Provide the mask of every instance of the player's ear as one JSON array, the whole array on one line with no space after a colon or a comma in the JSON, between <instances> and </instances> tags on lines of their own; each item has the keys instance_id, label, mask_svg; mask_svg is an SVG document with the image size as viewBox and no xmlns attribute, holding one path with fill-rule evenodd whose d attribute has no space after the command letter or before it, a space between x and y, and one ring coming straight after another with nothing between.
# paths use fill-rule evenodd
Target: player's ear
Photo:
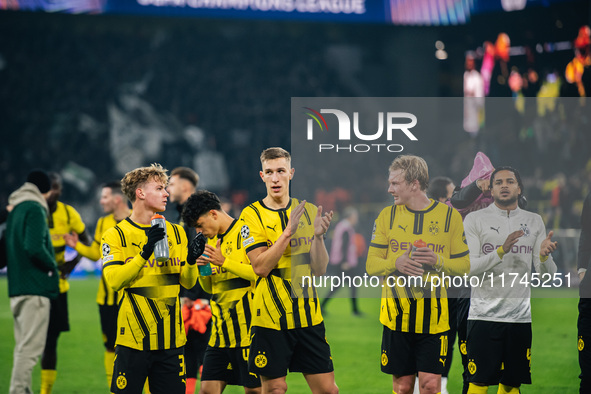
<instances>
[{"instance_id":1,"label":"player's ear","mask_svg":"<svg viewBox=\"0 0 591 394\"><path fill-rule=\"evenodd\" d=\"M143 190L141 188L137 188L136 191L136 199L140 199L140 200L144 199L145 195Z\"/></svg>"},{"instance_id":2,"label":"player's ear","mask_svg":"<svg viewBox=\"0 0 591 394\"><path fill-rule=\"evenodd\" d=\"M213 220L217 220L218 214L217 210L212 209L212 210L209 211L210 215L211 216Z\"/></svg>"},{"instance_id":3,"label":"player's ear","mask_svg":"<svg viewBox=\"0 0 591 394\"><path fill-rule=\"evenodd\" d=\"M264 183L264 175L263 171L259 171L259 174L261 178L263 181Z\"/></svg>"},{"instance_id":4,"label":"player's ear","mask_svg":"<svg viewBox=\"0 0 591 394\"><path fill-rule=\"evenodd\" d=\"M291 168L290 171L290 175L289 179L291 180L293 177L295 173L295 168Z\"/></svg>"}]
</instances>

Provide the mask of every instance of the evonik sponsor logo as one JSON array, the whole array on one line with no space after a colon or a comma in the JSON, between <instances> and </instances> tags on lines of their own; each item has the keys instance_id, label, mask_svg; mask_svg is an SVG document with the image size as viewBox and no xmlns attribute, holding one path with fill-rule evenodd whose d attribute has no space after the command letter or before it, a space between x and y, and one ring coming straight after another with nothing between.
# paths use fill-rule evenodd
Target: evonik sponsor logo
<instances>
[{"instance_id":1,"label":"evonik sponsor logo","mask_svg":"<svg viewBox=\"0 0 591 394\"><path fill-rule=\"evenodd\" d=\"M400 132L411 141L418 141L418 138L409 130L417 125L417 119L414 114L406 112L377 112L378 123L378 127L377 131L370 133L360 130L359 123L359 112L353 112L353 122L350 118L344 111L336 109L321 109L317 111L309 107L302 107L306 110L305 114L309 117L307 120L307 140L314 140L314 129L317 128L323 133L330 133L327 121L322 114L330 114L335 116L338 123L338 134L334 137L338 137L339 144L332 144L324 143L318 144L319 152L327 151L342 152L354 152L363 153L373 151L386 151L394 153L402 152L404 148L401 144L392 143L394 136L400 134L394 132ZM342 142L349 142L357 140L374 143L347 144ZM385 140L389 143L377 143ZM400 122L405 119L409 122Z\"/></svg>"}]
</instances>

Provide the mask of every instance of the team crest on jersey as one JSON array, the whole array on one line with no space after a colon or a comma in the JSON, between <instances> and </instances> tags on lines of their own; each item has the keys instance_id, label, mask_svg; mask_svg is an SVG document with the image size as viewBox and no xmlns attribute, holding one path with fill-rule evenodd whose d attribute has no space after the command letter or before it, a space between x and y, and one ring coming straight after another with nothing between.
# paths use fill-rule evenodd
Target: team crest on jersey
<instances>
[{"instance_id":1,"label":"team crest on jersey","mask_svg":"<svg viewBox=\"0 0 591 394\"><path fill-rule=\"evenodd\" d=\"M264 368L267 364L267 359L265 355L263 354L258 354L255 358L255 365L259 368Z\"/></svg>"},{"instance_id":2,"label":"team crest on jersey","mask_svg":"<svg viewBox=\"0 0 591 394\"><path fill-rule=\"evenodd\" d=\"M387 355L384 350L381 356L381 362L382 366L386 366L388 363L388 359Z\"/></svg>"},{"instance_id":3,"label":"team crest on jersey","mask_svg":"<svg viewBox=\"0 0 591 394\"><path fill-rule=\"evenodd\" d=\"M468 364L468 370L471 375L474 375L477 369L476 365L473 360L470 360Z\"/></svg>"},{"instance_id":4,"label":"team crest on jersey","mask_svg":"<svg viewBox=\"0 0 591 394\"><path fill-rule=\"evenodd\" d=\"M232 243L233 242L229 241L226 246L225 251L225 255L228 256L232 253Z\"/></svg>"},{"instance_id":5,"label":"team crest on jersey","mask_svg":"<svg viewBox=\"0 0 591 394\"><path fill-rule=\"evenodd\" d=\"M127 380L125 376L123 375L121 375L117 377L116 384L119 389L122 390L127 386Z\"/></svg>"},{"instance_id":6,"label":"team crest on jersey","mask_svg":"<svg viewBox=\"0 0 591 394\"><path fill-rule=\"evenodd\" d=\"M244 225L241 227L240 234L241 232L241 237L246 240L250 235L250 230L248 226L249 225Z\"/></svg>"},{"instance_id":7,"label":"team crest on jersey","mask_svg":"<svg viewBox=\"0 0 591 394\"><path fill-rule=\"evenodd\" d=\"M578 342L578 349L579 351L583 351L584 347L584 342L582 338L583 337L579 337Z\"/></svg>"},{"instance_id":8,"label":"team crest on jersey","mask_svg":"<svg viewBox=\"0 0 591 394\"><path fill-rule=\"evenodd\" d=\"M298 229L303 229L305 225L303 221L300 221L298 224Z\"/></svg>"},{"instance_id":9,"label":"team crest on jersey","mask_svg":"<svg viewBox=\"0 0 591 394\"><path fill-rule=\"evenodd\" d=\"M522 230L524 234L522 235L525 237L526 237L530 235L530 231L527 225L528 224L520 224L520 230Z\"/></svg>"},{"instance_id":10,"label":"team crest on jersey","mask_svg":"<svg viewBox=\"0 0 591 394\"><path fill-rule=\"evenodd\" d=\"M102 251L103 257L109 255L110 251L110 246L106 243L102 245Z\"/></svg>"},{"instance_id":11,"label":"team crest on jersey","mask_svg":"<svg viewBox=\"0 0 591 394\"><path fill-rule=\"evenodd\" d=\"M438 223L436 220L434 223L432 220L428 228L429 233L434 236L438 234L439 232L439 228Z\"/></svg>"}]
</instances>

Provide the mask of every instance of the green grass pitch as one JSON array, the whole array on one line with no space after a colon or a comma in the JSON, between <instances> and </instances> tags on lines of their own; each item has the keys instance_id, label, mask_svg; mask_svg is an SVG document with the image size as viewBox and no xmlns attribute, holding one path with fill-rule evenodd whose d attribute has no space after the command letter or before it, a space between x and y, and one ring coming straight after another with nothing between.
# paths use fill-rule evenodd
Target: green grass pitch
<instances>
[{"instance_id":1,"label":"green grass pitch","mask_svg":"<svg viewBox=\"0 0 591 394\"><path fill-rule=\"evenodd\" d=\"M376 298L363 298L358 301L364 314L361 318L350 314L350 300L342 298L330 301L325 319L327 338L331 346L335 369L336 380L341 393L392 393L391 377L380 372L380 347L382 327L378 319L380 300ZM523 393L557 394L578 393L578 375L576 323L577 315L577 294L575 290L554 290L551 298L532 298L533 330L532 371L533 384L522 388ZM58 352L58 375L54 390L55 394L69 394L108 393L103 364L103 348L99 323L98 308L95 301L98 279L94 277L71 280L69 298L71 331L61 335ZM12 366L13 338L13 322L8 299L6 277L1 277L0 282L0 365L0 393L7 393ZM461 393L461 374L458 349L456 344L448 388L450 393ZM290 374L288 378L289 392L298 393L310 392L301 374ZM33 372L33 381L35 392L39 393L40 369L38 364ZM239 387L228 387L226 393L244 393ZM491 387L488 393L496 393L496 388ZM343 289L340 296L346 295Z\"/></svg>"}]
</instances>

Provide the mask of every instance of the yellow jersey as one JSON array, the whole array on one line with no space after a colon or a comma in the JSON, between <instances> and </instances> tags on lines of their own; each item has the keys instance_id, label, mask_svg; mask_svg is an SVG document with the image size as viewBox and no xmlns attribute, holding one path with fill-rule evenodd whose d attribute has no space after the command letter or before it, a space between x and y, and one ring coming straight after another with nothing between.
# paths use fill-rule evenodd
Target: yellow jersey
<instances>
[{"instance_id":1,"label":"yellow jersey","mask_svg":"<svg viewBox=\"0 0 591 394\"><path fill-rule=\"evenodd\" d=\"M49 228L56 260L58 267L65 263L65 254L66 244L63 236L73 231L79 234L83 233L85 229L85 225L82 220L78 212L70 205L57 201L57 205L56 209L51 215L49 219ZM64 293L68 291L70 287L68 281L60 276L59 285L60 289L60 293Z\"/></svg>"},{"instance_id":2,"label":"yellow jersey","mask_svg":"<svg viewBox=\"0 0 591 394\"><path fill-rule=\"evenodd\" d=\"M314 234L314 219L317 213L317 207L310 203L306 203L304 212L301 217L296 234L291 238L290 243L281 257L277 265L266 278L257 277L253 302L253 311L252 326L258 326L278 330L301 328L314 326L319 324L323 321L317 292L310 280L304 280L311 278L310 257L310 249ZM241 218L249 228L249 234L243 234L243 244L247 253L261 246L271 247L281 235L287 224L293 207L300 203L293 197L287 207L277 210L266 207L262 201L258 201L247 206L241 214Z\"/></svg>"},{"instance_id":3,"label":"yellow jersey","mask_svg":"<svg viewBox=\"0 0 591 394\"><path fill-rule=\"evenodd\" d=\"M159 350L177 348L184 345L186 340L179 299L180 281L183 269L192 269L196 271L196 267L185 264L187 253L187 239L184 231L180 226L166 222L170 258L163 262L157 261L153 255L145 263L136 276L123 286L120 297L117 324L117 335L116 344L139 350ZM131 263L134 258L141 258L140 253L147 240L147 232L151 227L135 223L128 217L115 226L110 228L103 234L101 247L104 273L106 277L110 278L108 270L113 266L120 266ZM122 271L116 271L118 275Z\"/></svg>"},{"instance_id":4,"label":"yellow jersey","mask_svg":"<svg viewBox=\"0 0 591 394\"><path fill-rule=\"evenodd\" d=\"M430 287L433 277L441 277L441 273L462 276L470 271L469 255L461 215L454 209L444 204L431 200L429 206L425 210L415 211L403 205L393 205L382 210L375 222L366 264L368 275L385 276L381 302L380 323L394 331L434 334L449 330L449 318L446 287L442 286ZM397 271L395 265L396 259L412 247L412 243L420 238L444 261L441 272L426 269L423 275L416 280Z\"/></svg>"},{"instance_id":5,"label":"yellow jersey","mask_svg":"<svg viewBox=\"0 0 591 394\"><path fill-rule=\"evenodd\" d=\"M212 330L208 346L222 348L248 347L250 343L251 307L256 276L244 250L242 234L249 234L248 227L243 220L234 220L224 234L218 236L207 241L211 246L215 247L219 238L221 253L226 258L221 268L212 264L212 276L199 276L199 281L203 289L211 294Z\"/></svg>"}]
</instances>

